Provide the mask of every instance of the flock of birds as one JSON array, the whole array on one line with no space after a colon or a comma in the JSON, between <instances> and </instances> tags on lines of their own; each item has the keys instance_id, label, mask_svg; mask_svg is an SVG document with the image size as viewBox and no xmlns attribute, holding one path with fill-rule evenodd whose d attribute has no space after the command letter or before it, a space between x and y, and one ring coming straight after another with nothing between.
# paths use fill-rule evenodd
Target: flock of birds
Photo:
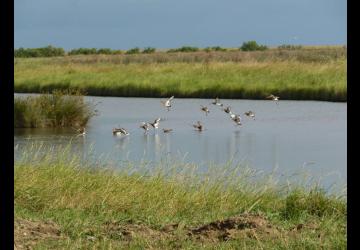
<instances>
[{"instance_id":1,"label":"flock of birds","mask_svg":"<svg viewBox=\"0 0 360 250\"><path fill-rule=\"evenodd\" d=\"M158 130L161 118L157 118L152 122L142 122L140 126L144 131L145 134L149 129L153 128L155 130ZM235 125L242 125L240 115L232 113L230 105L225 108L221 108L224 112L230 115L231 120L235 122ZM114 136L122 136L129 135L129 132L124 128L113 128L112 132ZM165 108L169 111L172 106L171 101L175 98L172 96L165 101L160 101ZM200 132L205 130L203 124L198 120L197 123L192 125L195 129ZM87 133L85 127L82 127L76 130L79 132L78 136L83 136ZM265 98L270 99L274 101L278 104L279 97L271 94ZM218 97L211 103L214 105L222 107L224 106L220 101ZM244 113L248 117L255 119L255 113L250 110ZM206 117L210 112L208 107L201 105L201 111L205 112ZM174 129L167 128L163 128L163 133L169 133Z\"/></svg>"}]
</instances>

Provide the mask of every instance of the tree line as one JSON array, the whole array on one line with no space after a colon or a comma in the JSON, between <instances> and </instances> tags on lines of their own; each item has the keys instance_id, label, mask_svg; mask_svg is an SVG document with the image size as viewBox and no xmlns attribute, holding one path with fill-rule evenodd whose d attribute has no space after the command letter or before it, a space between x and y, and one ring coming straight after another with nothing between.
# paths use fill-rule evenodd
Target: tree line
<instances>
[{"instance_id":1,"label":"tree line","mask_svg":"<svg viewBox=\"0 0 360 250\"><path fill-rule=\"evenodd\" d=\"M14 50L14 57L53 57L69 55L84 55L105 54L109 55L122 54L148 54L156 52L156 49L152 47L147 47L143 49L137 47L127 50L113 50L109 48L81 48L73 49L67 52L62 48L50 46L38 48L19 48ZM179 48L171 49L167 50L166 53L183 52L191 52L204 51L208 52L215 51L227 51L227 48L223 48L219 46L208 47L201 49L197 47L189 46L183 46ZM255 41L247 41L242 44L238 49L242 51L263 51L269 48L265 45L260 45ZM277 47L280 49L300 49L303 47L300 45L290 45L285 44Z\"/></svg>"}]
</instances>

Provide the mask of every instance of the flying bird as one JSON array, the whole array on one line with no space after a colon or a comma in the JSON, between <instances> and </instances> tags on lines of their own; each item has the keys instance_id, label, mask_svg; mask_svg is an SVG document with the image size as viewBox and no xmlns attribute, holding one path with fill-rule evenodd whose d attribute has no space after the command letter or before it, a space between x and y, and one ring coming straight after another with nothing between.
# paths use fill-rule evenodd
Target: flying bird
<instances>
[{"instance_id":1,"label":"flying bird","mask_svg":"<svg viewBox=\"0 0 360 250\"><path fill-rule=\"evenodd\" d=\"M240 115L231 114L231 119L238 125L242 125L241 120L241 119Z\"/></svg>"},{"instance_id":2,"label":"flying bird","mask_svg":"<svg viewBox=\"0 0 360 250\"><path fill-rule=\"evenodd\" d=\"M113 131L113 135L117 135L120 136L125 135L129 135L129 133L125 130L127 129L121 128L113 128L112 133Z\"/></svg>"},{"instance_id":3,"label":"flying bird","mask_svg":"<svg viewBox=\"0 0 360 250\"><path fill-rule=\"evenodd\" d=\"M270 95L265 98L270 99L277 102L275 103L278 104L278 101L280 97L276 96L272 94Z\"/></svg>"},{"instance_id":4,"label":"flying bird","mask_svg":"<svg viewBox=\"0 0 360 250\"><path fill-rule=\"evenodd\" d=\"M170 111L171 104L171 100L175 97L173 96L170 97L170 98L165 101L161 101L161 102L167 109L167 111Z\"/></svg>"},{"instance_id":5,"label":"flying bird","mask_svg":"<svg viewBox=\"0 0 360 250\"><path fill-rule=\"evenodd\" d=\"M231 112L231 108L232 107L228 106L224 109L223 110L224 112L229 113Z\"/></svg>"},{"instance_id":6,"label":"flying bird","mask_svg":"<svg viewBox=\"0 0 360 250\"><path fill-rule=\"evenodd\" d=\"M144 131L145 134L149 129L149 123L142 122L140 126L140 128L144 129L145 133Z\"/></svg>"},{"instance_id":7,"label":"flying bird","mask_svg":"<svg viewBox=\"0 0 360 250\"><path fill-rule=\"evenodd\" d=\"M154 129L158 129L160 120L161 120L161 118L157 118L153 123L149 123Z\"/></svg>"}]
</instances>

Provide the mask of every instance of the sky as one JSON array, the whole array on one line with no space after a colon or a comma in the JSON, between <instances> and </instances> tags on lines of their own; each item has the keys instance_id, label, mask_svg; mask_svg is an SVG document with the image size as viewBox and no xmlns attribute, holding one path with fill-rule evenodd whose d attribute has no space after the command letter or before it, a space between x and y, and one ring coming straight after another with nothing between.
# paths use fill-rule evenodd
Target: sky
<instances>
[{"instance_id":1,"label":"sky","mask_svg":"<svg viewBox=\"0 0 360 250\"><path fill-rule=\"evenodd\" d=\"M158 49L175 48L183 46L194 46L202 48L209 46L234 47L240 47L243 42L254 40L261 44L269 46L277 46L283 44L316 45L343 45L347 43L347 0L206 0L55 0L15 0L15 16L14 47L34 48L50 45L63 48L67 50L83 47L88 48L102 48L121 49L125 50L136 47L153 47Z\"/></svg>"}]
</instances>

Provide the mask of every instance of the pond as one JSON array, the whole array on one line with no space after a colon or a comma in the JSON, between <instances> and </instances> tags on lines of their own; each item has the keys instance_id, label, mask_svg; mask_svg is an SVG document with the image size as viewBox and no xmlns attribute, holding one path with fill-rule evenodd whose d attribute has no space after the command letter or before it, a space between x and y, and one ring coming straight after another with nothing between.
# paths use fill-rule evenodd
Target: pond
<instances>
[{"instance_id":1,"label":"pond","mask_svg":"<svg viewBox=\"0 0 360 250\"><path fill-rule=\"evenodd\" d=\"M346 184L347 148L347 103L341 103L310 101L290 101L282 100L277 103L273 101L263 100L239 100L227 99L219 100L225 105L221 107L210 103L214 100L206 99L183 99L175 98L172 102L171 110L167 111L160 101L166 99L152 98L89 97L85 99L96 103L100 115L93 117L87 127L87 132L85 136L76 136L76 132L71 129L16 129L14 134L15 152L15 161L19 156L22 149L34 141L52 145L66 145L70 142L81 150L85 158L90 149L96 156L103 156L116 162L128 161L137 162L141 161L158 162L166 160L195 163L204 168L211 164L215 164L220 167L225 164L243 164L255 169L270 172L274 170L291 175L300 171L305 170L315 177L321 177L326 184L336 183L342 185ZM158 131L151 128L146 134L140 127L140 122L152 122L157 118L161 118ZM242 125L236 125L231 119L229 115L221 109L230 105L233 112L241 115ZM129 135L120 137L112 135L112 128L121 126L129 131ZM192 125L200 120L206 130L200 132L195 130ZM245 116L243 113L250 110L255 113L255 119ZM208 107L210 112L207 116L201 109L201 105ZM174 130L169 133L163 133L162 128L170 128ZM21 93L14 96L27 96Z\"/></svg>"}]
</instances>

